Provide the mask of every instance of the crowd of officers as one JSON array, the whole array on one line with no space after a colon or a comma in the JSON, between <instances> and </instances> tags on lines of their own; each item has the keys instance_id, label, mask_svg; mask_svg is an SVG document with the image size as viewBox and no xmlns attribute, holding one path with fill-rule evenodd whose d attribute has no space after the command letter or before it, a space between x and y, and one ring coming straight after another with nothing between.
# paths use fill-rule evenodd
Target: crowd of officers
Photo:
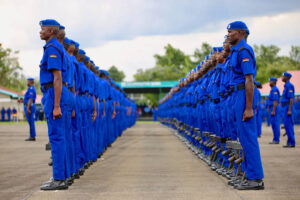
<instances>
[{"instance_id":1,"label":"crowd of officers","mask_svg":"<svg viewBox=\"0 0 300 200\"><path fill-rule=\"evenodd\" d=\"M41 186L41 190L53 190L66 189L73 183L74 179L78 179L92 163L97 161L106 150L122 133L127 128L135 124L136 112L136 105L134 101L128 97L124 91L110 77L107 71L99 69L90 58L86 55L85 51L79 48L79 43L65 37L65 27L61 25L55 20L47 19L40 22L41 29L40 36L46 43L43 48L44 52L40 65L40 82L43 95L42 101L44 113L47 120L49 140L51 145L51 149L53 177ZM26 101L26 111L33 109L34 101L30 96ZM32 78L28 83L29 89L33 87ZM29 98L31 108L27 108L28 104Z\"/></svg>"},{"instance_id":2,"label":"crowd of officers","mask_svg":"<svg viewBox=\"0 0 300 200\"><path fill-rule=\"evenodd\" d=\"M215 47L211 53L185 77L179 80L178 85L173 88L159 103L158 113L160 121L164 124L178 130L178 135L199 157L210 165L213 170L229 179L228 184L239 190L257 190L264 189L264 184L263 180L264 176L259 147L258 138L261 133L261 122L257 121L256 114L258 104L260 98L254 85L260 85L255 81L256 73L256 67L255 56L252 48L247 43L247 39L250 32L246 24L240 21L236 21L229 24L227 28L228 32L222 47ZM289 138L288 143L285 147L294 147L295 145L293 138L293 128L291 120L291 106L294 98L292 89L289 80L292 76L288 73L284 73L283 81L286 82L286 88L282 98L282 105L285 109L286 117L285 127Z\"/></svg>"}]
</instances>

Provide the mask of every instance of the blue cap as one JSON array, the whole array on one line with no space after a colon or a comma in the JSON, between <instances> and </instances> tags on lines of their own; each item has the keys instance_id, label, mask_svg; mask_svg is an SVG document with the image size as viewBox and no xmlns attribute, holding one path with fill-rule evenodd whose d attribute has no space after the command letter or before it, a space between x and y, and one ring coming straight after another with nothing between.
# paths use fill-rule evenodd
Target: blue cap
<instances>
[{"instance_id":1,"label":"blue cap","mask_svg":"<svg viewBox=\"0 0 300 200\"><path fill-rule=\"evenodd\" d=\"M213 47L213 52L221 52L223 49L223 47Z\"/></svg>"},{"instance_id":2,"label":"blue cap","mask_svg":"<svg viewBox=\"0 0 300 200\"><path fill-rule=\"evenodd\" d=\"M79 48L78 54L81 55L85 55L86 53L84 50L80 49Z\"/></svg>"},{"instance_id":3,"label":"blue cap","mask_svg":"<svg viewBox=\"0 0 300 200\"><path fill-rule=\"evenodd\" d=\"M287 72L285 72L284 71L283 76L289 77L293 77L291 76L293 75Z\"/></svg>"},{"instance_id":4,"label":"blue cap","mask_svg":"<svg viewBox=\"0 0 300 200\"><path fill-rule=\"evenodd\" d=\"M95 65L94 61L90 60L90 62L94 65Z\"/></svg>"},{"instance_id":5,"label":"blue cap","mask_svg":"<svg viewBox=\"0 0 300 200\"><path fill-rule=\"evenodd\" d=\"M236 22L232 22L227 26L227 30L245 30L247 34L250 34L250 32L247 26L244 22L240 21L234 21Z\"/></svg>"},{"instance_id":6,"label":"blue cap","mask_svg":"<svg viewBox=\"0 0 300 200\"><path fill-rule=\"evenodd\" d=\"M99 67L97 66L94 67L96 68L94 69L99 70Z\"/></svg>"},{"instance_id":7,"label":"blue cap","mask_svg":"<svg viewBox=\"0 0 300 200\"><path fill-rule=\"evenodd\" d=\"M65 27L62 25L60 25L59 28L61 30L65 30Z\"/></svg>"},{"instance_id":8,"label":"blue cap","mask_svg":"<svg viewBox=\"0 0 300 200\"><path fill-rule=\"evenodd\" d=\"M99 70L100 73L104 73L105 76L109 76L109 73L105 70Z\"/></svg>"},{"instance_id":9,"label":"blue cap","mask_svg":"<svg viewBox=\"0 0 300 200\"><path fill-rule=\"evenodd\" d=\"M260 82L256 81L254 81L254 84L257 86L261 85Z\"/></svg>"},{"instance_id":10,"label":"blue cap","mask_svg":"<svg viewBox=\"0 0 300 200\"><path fill-rule=\"evenodd\" d=\"M80 44L77 42L72 40L74 43L76 49L79 48Z\"/></svg>"},{"instance_id":11,"label":"blue cap","mask_svg":"<svg viewBox=\"0 0 300 200\"><path fill-rule=\"evenodd\" d=\"M29 81L34 81L34 78L30 77L26 79Z\"/></svg>"},{"instance_id":12,"label":"blue cap","mask_svg":"<svg viewBox=\"0 0 300 200\"><path fill-rule=\"evenodd\" d=\"M273 81L277 82L277 78L273 77L271 77L270 76L269 81Z\"/></svg>"},{"instance_id":13,"label":"blue cap","mask_svg":"<svg viewBox=\"0 0 300 200\"><path fill-rule=\"evenodd\" d=\"M209 55L208 54L205 58L205 60L208 60L209 59Z\"/></svg>"},{"instance_id":14,"label":"blue cap","mask_svg":"<svg viewBox=\"0 0 300 200\"><path fill-rule=\"evenodd\" d=\"M64 42L65 44L72 45L72 44L71 40L66 37L65 36Z\"/></svg>"},{"instance_id":15,"label":"blue cap","mask_svg":"<svg viewBox=\"0 0 300 200\"><path fill-rule=\"evenodd\" d=\"M88 61L90 61L90 57L86 56L85 55L85 60Z\"/></svg>"},{"instance_id":16,"label":"blue cap","mask_svg":"<svg viewBox=\"0 0 300 200\"><path fill-rule=\"evenodd\" d=\"M197 66L197 70L200 70L201 68L201 64L198 64Z\"/></svg>"},{"instance_id":17,"label":"blue cap","mask_svg":"<svg viewBox=\"0 0 300 200\"><path fill-rule=\"evenodd\" d=\"M60 25L56 20L52 19L48 19L44 20L42 20L39 22L40 26L43 26L41 27L46 26L54 26L59 27Z\"/></svg>"}]
</instances>

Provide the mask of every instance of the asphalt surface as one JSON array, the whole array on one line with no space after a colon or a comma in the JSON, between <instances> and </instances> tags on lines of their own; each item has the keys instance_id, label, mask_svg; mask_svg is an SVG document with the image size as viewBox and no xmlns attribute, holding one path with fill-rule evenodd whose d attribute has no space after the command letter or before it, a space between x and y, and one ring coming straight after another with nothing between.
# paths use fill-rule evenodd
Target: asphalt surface
<instances>
[{"instance_id":1,"label":"asphalt surface","mask_svg":"<svg viewBox=\"0 0 300 200\"><path fill-rule=\"evenodd\" d=\"M46 164L49 162L50 152L44 150L47 140L47 124L37 124L37 142L25 142L24 140L28 135L28 126L24 124L0 124L0 199L31 199L35 200L54 199L60 200L65 199L83 200L87 199L122 200L153 200L170 199L174 200L225 199L231 200L240 199L253 199L257 200L264 199L274 200L281 199L300 200L300 148L290 149L281 148L287 137L282 137L281 145L268 145L272 138L271 128L263 126L263 138L259 138L265 175L265 191L238 191L227 185L227 181L210 170L208 166L194 155L174 134L171 130L157 123L139 123L126 131L108 150L101 159L92 165L80 179L76 181L67 191L43 191L39 190L40 185L51 177L51 168ZM300 126L296 126L296 142L300 134Z\"/></svg>"}]
</instances>

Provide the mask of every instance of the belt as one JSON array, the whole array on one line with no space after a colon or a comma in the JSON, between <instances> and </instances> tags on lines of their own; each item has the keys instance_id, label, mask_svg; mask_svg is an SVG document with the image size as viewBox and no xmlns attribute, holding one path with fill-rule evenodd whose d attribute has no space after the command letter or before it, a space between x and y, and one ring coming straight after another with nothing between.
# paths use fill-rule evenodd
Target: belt
<instances>
[{"instance_id":1,"label":"belt","mask_svg":"<svg viewBox=\"0 0 300 200\"><path fill-rule=\"evenodd\" d=\"M68 83L67 82L63 82L63 86L64 84L68 89Z\"/></svg>"},{"instance_id":2,"label":"belt","mask_svg":"<svg viewBox=\"0 0 300 200\"><path fill-rule=\"evenodd\" d=\"M220 102L220 98L215 99L213 100L214 104L218 104Z\"/></svg>"},{"instance_id":3,"label":"belt","mask_svg":"<svg viewBox=\"0 0 300 200\"><path fill-rule=\"evenodd\" d=\"M286 103L281 103L281 105L289 105L291 103L288 102L284 102Z\"/></svg>"},{"instance_id":4,"label":"belt","mask_svg":"<svg viewBox=\"0 0 300 200\"><path fill-rule=\"evenodd\" d=\"M52 82L50 83L43 84L41 88L41 89L43 93L43 89L45 91L50 88L53 88L54 86Z\"/></svg>"},{"instance_id":5,"label":"belt","mask_svg":"<svg viewBox=\"0 0 300 200\"><path fill-rule=\"evenodd\" d=\"M27 106L29 104L25 103L24 102L24 106Z\"/></svg>"},{"instance_id":6,"label":"belt","mask_svg":"<svg viewBox=\"0 0 300 200\"><path fill-rule=\"evenodd\" d=\"M232 92L240 90L245 89L245 84L238 84L240 85L230 86L230 91Z\"/></svg>"}]
</instances>

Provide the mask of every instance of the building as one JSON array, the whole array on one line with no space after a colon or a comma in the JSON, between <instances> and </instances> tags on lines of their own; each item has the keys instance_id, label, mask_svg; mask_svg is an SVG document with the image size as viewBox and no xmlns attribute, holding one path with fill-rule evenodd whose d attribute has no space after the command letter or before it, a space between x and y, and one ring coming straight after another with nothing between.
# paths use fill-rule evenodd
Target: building
<instances>
[{"instance_id":1,"label":"building","mask_svg":"<svg viewBox=\"0 0 300 200\"><path fill-rule=\"evenodd\" d=\"M24 98L22 94L18 92L8 89L4 87L0 86L0 110L4 107L6 111L8 108L12 108L10 109L16 108L18 114L17 116L19 120L24 120L23 102L23 98ZM7 115L5 117L7 120Z\"/></svg>"}]
</instances>

